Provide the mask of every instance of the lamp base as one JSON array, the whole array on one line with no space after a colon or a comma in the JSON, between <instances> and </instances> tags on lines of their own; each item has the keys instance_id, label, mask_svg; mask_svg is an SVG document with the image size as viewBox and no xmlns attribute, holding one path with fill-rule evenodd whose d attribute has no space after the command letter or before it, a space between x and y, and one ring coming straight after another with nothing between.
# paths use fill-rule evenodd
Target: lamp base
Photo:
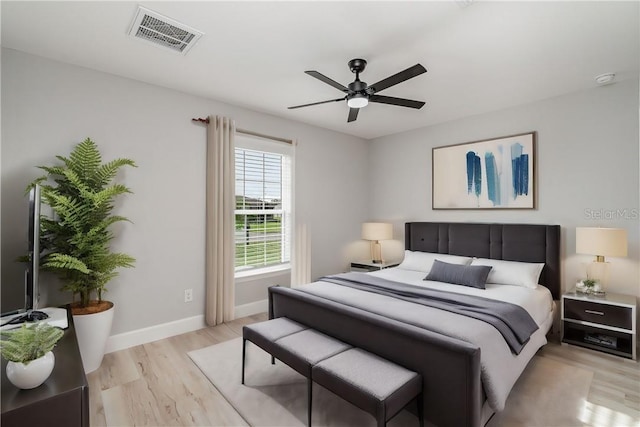
<instances>
[{"instance_id":1,"label":"lamp base","mask_svg":"<svg viewBox=\"0 0 640 427\"><path fill-rule=\"evenodd\" d=\"M587 278L596 282L600 284L603 289L608 284L609 268L609 263L605 262L593 261L587 267Z\"/></svg>"},{"instance_id":2,"label":"lamp base","mask_svg":"<svg viewBox=\"0 0 640 427\"><path fill-rule=\"evenodd\" d=\"M380 264L384 262L382 258L381 246L379 241L377 240L373 240L375 241L371 241L371 255L372 263L376 264Z\"/></svg>"}]
</instances>

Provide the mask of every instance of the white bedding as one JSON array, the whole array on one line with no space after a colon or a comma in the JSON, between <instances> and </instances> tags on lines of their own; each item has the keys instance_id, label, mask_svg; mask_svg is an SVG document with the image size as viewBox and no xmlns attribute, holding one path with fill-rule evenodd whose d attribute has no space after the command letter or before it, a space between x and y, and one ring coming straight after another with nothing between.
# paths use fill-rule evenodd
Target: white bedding
<instances>
[{"instance_id":1,"label":"white bedding","mask_svg":"<svg viewBox=\"0 0 640 427\"><path fill-rule=\"evenodd\" d=\"M488 298L507 302L521 306L529 313L539 327L545 322L553 308L553 300L550 291L545 287L538 285L536 289L532 289L519 286L502 285L486 283L486 289L481 289L465 286L450 284L441 282L427 281L423 280L426 275L424 272L400 269L401 268L389 268L369 273L370 274L389 280L440 290Z\"/></svg>"},{"instance_id":2,"label":"white bedding","mask_svg":"<svg viewBox=\"0 0 640 427\"><path fill-rule=\"evenodd\" d=\"M541 346L547 343L545 336L550 326L553 315L553 300L549 291L540 285L535 289L505 285L488 285L485 290L422 280L426 273L392 268L369 273L389 280L453 292L471 294L518 304L528 311L540 328L532 336L519 355L513 354L502 336L494 326L476 319L378 294L366 292L328 282L316 282L299 287L298 290L375 313L475 344L481 348L481 376L488 403L496 411L501 411L511 389L529 361Z\"/></svg>"}]
</instances>

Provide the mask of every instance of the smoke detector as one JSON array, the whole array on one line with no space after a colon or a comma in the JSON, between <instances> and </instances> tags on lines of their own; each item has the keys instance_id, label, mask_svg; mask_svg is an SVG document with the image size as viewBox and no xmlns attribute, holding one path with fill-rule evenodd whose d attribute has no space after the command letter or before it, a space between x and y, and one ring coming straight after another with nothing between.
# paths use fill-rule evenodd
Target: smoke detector
<instances>
[{"instance_id":1,"label":"smoke detector","mask_svg":"<svg viewBox=\"0 0 640 427\"><path fill-rule=\"evenodd\" d=\"M139 6L128 34L133 37L141 39L169 49L175 52L186 54L203 34L203 33L177 21L152 11L141 6Z\"/></svg>"},{"instance_id":2,"label":"smoke detector","mask_svg":"<svg viewBox=\"0 0 640 427\"><path fill-rule=\"evenodd\" d=\"M598 85L605 85L613 83L613 82L615 78L615 73L605 73L595 77L595 80Z\"/></svg>"}]
</instances>

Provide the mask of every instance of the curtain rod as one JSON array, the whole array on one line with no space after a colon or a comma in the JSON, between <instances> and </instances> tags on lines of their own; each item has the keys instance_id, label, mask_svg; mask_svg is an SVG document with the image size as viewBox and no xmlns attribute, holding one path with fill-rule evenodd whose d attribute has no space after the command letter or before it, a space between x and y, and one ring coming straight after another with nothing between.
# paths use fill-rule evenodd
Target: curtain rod
<instances>
[{"instance_id":1,"label":"curtain rod","mask_svg":"<svg viewBox=\"0 0 640 427\"><path fill-rule=\"evenodd\" d=\"M247 135L252 136L269 139L293 145L293 141L289 139L281 138L255 132L238 128L237 127L235 132ZM208 124L210 123L209 118L192 118L192 122L200 122Z\"/></svg>"}]
</instances>

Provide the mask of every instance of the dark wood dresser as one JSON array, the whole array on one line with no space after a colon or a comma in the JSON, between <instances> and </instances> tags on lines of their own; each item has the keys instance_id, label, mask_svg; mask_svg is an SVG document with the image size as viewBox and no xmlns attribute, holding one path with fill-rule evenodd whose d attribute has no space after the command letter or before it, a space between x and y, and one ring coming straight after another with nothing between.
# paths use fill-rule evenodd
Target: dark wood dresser
<instances>
[{"instance_id":1,"label":"dark wood dresser","mask_svg":"<svg viewBox=\"0 0 640 427\"><path fill-rule=\"evenodd\" d=\"M89 390L77 342L72 317L68 311L68 328L54 349L55 365L51 376L39 387L29 390L21 390L10 383L6 375L6 369L7 361L3 359L1 367L1 427L24 426L76 426L89 427Z\"/></svg>"}]
</instances>

